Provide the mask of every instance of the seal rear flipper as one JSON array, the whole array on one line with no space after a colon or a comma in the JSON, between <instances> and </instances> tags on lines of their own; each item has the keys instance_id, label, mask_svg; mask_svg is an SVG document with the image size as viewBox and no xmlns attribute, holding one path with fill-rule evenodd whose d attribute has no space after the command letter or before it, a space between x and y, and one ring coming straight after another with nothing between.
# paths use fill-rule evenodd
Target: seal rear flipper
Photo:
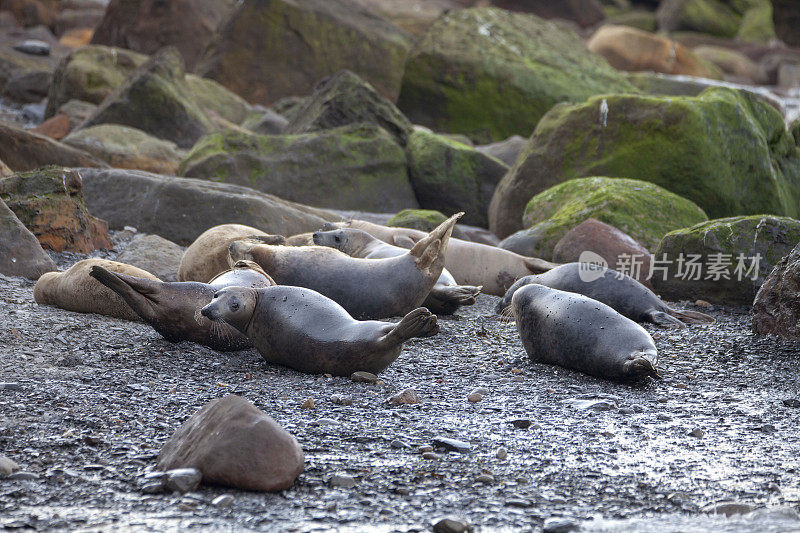
<instances>
[{"instance_id":1,"label":"seal rear flipper","mask_svg":"<svg viewBox=\"0 0 800 533\"><path fill-rule=\"evenodd\" d=\"M386 334L381 339L382 342L386 342L396 345L400 344L414 337L428 337L434 335L439 332L439 328L437 317L430 312L427 308L421 307L410 312Z\"/></svg>"},{"instance_id":2,"label":"seal rear flipper","mask_svg":"<svg viewBox=\"0 0 800 533\"><path fill-rule=\"evenodd\" d=\"M444 264L444 257L449 239L451 235L457 220L465 214L461 212L454 215L441 224L427 235L421 239L410 249L409 253L416 258L417 268L421 270L428 270L436 260L441 257L441 263Z\"/></svg>"},{"instance_id":3,"label":"seal rear flipper","mask_svg":"<svg viewBox=\"0 0 800 533\"><path fill-rule=\"evenodd\" d=\"M95 265L91 270L89 275L119 295L134 312L147 322L153 319L153 311L150 302L153 296L159 292L159 286L162 282L129 276L112 272L101 266Z\"/></svg>"},{"instance_id":4,"label":"seal rear flipper","mask_svg":"<svg viewBox=\"0 0 800 533\"><path fill-rule=\"evenodd\" d=\"M672 328L686 328L686 325L680 320L664 312L654 310L647 314L648 318L655 324L663 327Z\"/></svg>"},{"instance_id":5,"label":"seal rear flipper","mask_svg":"<svg viewBox=\"0 0 800 533\"><path fill-rule=\"evenodd\" d=\"M683 322L690 324L715 324L715 319L711 316L700 312L688 310L679 310L669 309L668 314L669 314L679 319Z\"/></svg>"},{"instance_id":6,"label":"seal rear flipper","mask_svg":"<svg viewBox=\"0 0 800 533\"><path fill-rule=\"evenodd\" d=\"M474 305L478 294L482 291L482 286L456 285L434 285L430 292L430 296L444 303L451 303L460 306Z\"/></svg>"},{"instance_id":7,"label":"seal rear flipper","mask_svg":"<svg viewBox=\"0 0 800 533\"><path fill-rule=\"evenodd\" d=\"M554 263L546 261L545 260L533 257L526 257L522 260L525 266L532 274L540 274L548 271L560 265L558 263Z\"/></svg>"}]
</instances>

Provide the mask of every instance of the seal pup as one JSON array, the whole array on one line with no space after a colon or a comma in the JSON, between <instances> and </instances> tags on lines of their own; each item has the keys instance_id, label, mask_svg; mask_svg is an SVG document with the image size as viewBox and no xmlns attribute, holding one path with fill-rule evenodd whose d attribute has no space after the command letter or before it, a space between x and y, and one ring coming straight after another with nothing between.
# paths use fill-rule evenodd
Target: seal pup
<instances>
[{"instance_id":1,"label":"seal pup","mask_svg":"<svg viewBox=\"0 0 800 533\"><path fill-rule=\"evenodd\" d=\"M266 245L246 240L232 242L229 249L232 260L247 259L255 261L279 284L310 288L330 298L342 306L354 317L361 320L402 316L421 305L438 279L444 266L444 256L453 227L461 212L444 222L402 255L383 259L363 259L351 257L333 248L321 246L303 246L299 247Z\"/></svg>"},{"instance_id":2,"label":"seal pup","mask_svg":"<svg viewBox=\"0 0 800 533\"><path fill-rule=\"evenodd\" d=\"M565 367L604 379L615 380L637 380L648 376L659 377L656 368L658 359L657 350L651 336L642 326L623 316L607 305L582 295L558 290L537 284L529 284L517 290L512 298L512 307L519 334L526 352L532 361Z\"/></svg>"},{"instance_id":3,"label":"seal pup","mask_svg":"<svg viewBox=\"0 0 800 533\"><path fill-rule=\"evenodd\" d=\"M220 273L229 269L228 250L230 243L236 240L247 238L268 244L284 244L284 237L277 235L270 235L256 228L239 224L223 224L211 228L202 233L186 250L182 257L178 272L178 281L194 281L206 283Z\"/></svg>"},{"instance_id":4,"label":"seal pup","mask_svg":"<svg viewBox=\"0 0 800 533\"><path fill-rule=\"evenodd\" d=\"M142 269L123 263L103 259L92 258L79 261L65 271L44 273L34 285L34 299L38 304L55 306L67 310L84 313L94 313L134 321L141 321L140 317L130 308L120 296L98 282L89 275L93 266L101 266L110 271L155 281L159 281L156 276Z\"/></svg>"},{"instance_id":5,"label":"seal pup","mask_svg":"<svg viewBox=\"0 0 800 533\"><path fill-rule=\"evenodd\" d=\"M438 332L437 317L424 308L417 308L409 313L398 323L356 320L339 304L312 289L289 286L276 286L259 289L229 286L217 292L210 303L203 307L201 314L211 320L223 320L248 337L267 362L283 365L306 373L348 376L357 371L379 372L391 364L400 354L403 343L411 338L430 336Z\"/></svg>"},{"instance_id":6,"label":"seal pup","mask_svg":"<svg viewBox=\"0 0 800 533\"><path fill-rule=\"evenodd\" d=\"M136 277L112 272L98 265L93 266L90 275L122 298L139 317L170 342L192 341L219 351L234 351L248 348L252 345L243 334L228 325L209 320L200 314L200 309L210 301L219 289L230 286L240 286L252 288L265 288L276 284L257 264L247 261L239 261L229 270L218 275L208 283L190 282L164 282Z\"/></svg>"},{"instance_id":7,"label":"seal pup","mask_svg":"<svg viewBox=\"0 0 800 533\"><path fill-rule=\"evenodd\" d=\"M558 265L538 258L527 257L493 246L459 239L451 237L445 258L445 266L459 285L482 286L482 292L497 296L503 296L508 288L518 279L523 276L545 272ZM323 230L343 229L360 229L387 243L404 248L410 248L425 236L424 232L407 228L389 227L359 220L351 220L347 222L327 223L323 226Z\"/></svg>"},{"instance_id":8,"label":"seal pup","mask_svg":"<svg viewBox=\"0 0 800 533\"><path fill-rule=\"evenodd\" d=\"M395 257L407 253L406 249L391 245L373 237L364 230L348 229L313 232L313 244L335 248L352 257L369 259ZM434 313L448 315L453 314L460 306L474 305L477 295L481 292L481 287L467 286L459 286L451 274L445 268L422 305Z\"/></svg>"},{"instance_id":9,"label":"seal pup","mask_svg":"<svg viewBox=\"0 0 800 533\"><path fill-rule=\"evenodd\" d=\"M685 323L698 324L711 324L715 322L714 318L703 313L687 310L676 310L671 308L649 289L634 279L622 273L594 264L593 263L565 263L542 274L525 276L514 283L496 306L496 312L501 315L510 306L514 293L522 287L531 284L539 284L555 289L583 295L608 305L626 317L638 322L650 322L665 327L685 327Z\"/></svg>"}]
</instances>

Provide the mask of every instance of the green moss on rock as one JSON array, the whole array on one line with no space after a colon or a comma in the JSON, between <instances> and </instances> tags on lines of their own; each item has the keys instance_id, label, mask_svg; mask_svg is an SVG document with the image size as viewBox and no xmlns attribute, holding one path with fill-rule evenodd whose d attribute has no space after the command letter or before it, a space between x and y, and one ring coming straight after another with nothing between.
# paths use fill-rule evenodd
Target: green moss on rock
<instances>
[{"instance_id":1,"label":"green moss on rock","mask_svg":"<svg viewBox=\"0 0 800 533\"><path fill-rule=\"evenodd\" d=\"M533 15L509 12L494 8L473 8L447 12L434 23L412 51L407 62L397 106L415 123L422 124L435 130L466 134L475 141L486 142L501 140L515 134L528 136L540 118L556 103L562 101L582 101L590 95L608 92L636 92L635 88L601 58L589 52L574 33Z\"/></svg>"},{"instance_id":2,"label":"green moss on rock","mask_svg":"<svg viewBox=\"0 0 800 533\"><path fill-rule=\"evenodd\" d=\"M654 250L667 232L694 224L708 219L703 210L693 203L653 184L637 180L600 177L591 177L567 181L534 196L527 205L524 217L524 225L530 228L526 233L526 238L533 242L532 255L550 260L555 245L567 232L589 218L594 218L611 225L629 235L650 250Z\"/></svg>"},{"instance_id":3,"label":"green moss on rock","mask_svg":"<svg viewBox=\"0 0 800 533\"><path fill-rule=\"evenodd\" d=\"M196 101L201 107L213 112L233 124L241 124L250 113L250 105L243 99L214 80L188 74L185 80L194 96Z\"/></svg>"},{"instance_id":4,"label":"green moss on rock","mask_svg":"<svg viewBox=\"0 0 800 533\"><path fill-rule=\"evenodd\" d=\"M700 32L721 37L731 38L736 36L740 22L740 15L722 0L664 0L660 5L656 15L660 30L666 31L687 30Z\"/></svg>"},{"instance_id":5,"label":"green moss on rock","mask_svg":"<svg viewBox=\"0 0 800 533\"><path fill-rule=\"evenodd\" d=\"M768 0L759 0L749 9L743 15L736 38L738 41L757 44L768 44L771 40L776 38L775 29L772 17L772 3Z\"/></svg>"},{"instance_id":6,"label":"green moss on rock","mask_svg":"<svg viewBox=\"0 0 800 533\"><path fill-rule=\"evenodd\" d=\"M387 226L394 227L401 227L415 229L427 232L431 231L446 220L447 218L444 214L436 210L418 209L405 209L396 214L387 222Z\"/></svg>"}]
</instances>

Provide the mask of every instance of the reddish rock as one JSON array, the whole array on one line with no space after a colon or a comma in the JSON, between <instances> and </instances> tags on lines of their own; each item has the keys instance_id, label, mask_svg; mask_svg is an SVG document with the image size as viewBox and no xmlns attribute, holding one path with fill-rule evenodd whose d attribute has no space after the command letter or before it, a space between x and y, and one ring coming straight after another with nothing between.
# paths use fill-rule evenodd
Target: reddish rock
<instances>
[{"instance_id":1,"label":"reddish rock","mask_svg":"<svg viewBox=\"0 0 800 533\"><path fill-rule=\"evenodd\" d=\"M630 267L635 263L641 265L638 271L638 275L632 276L647 287L652 288L648 279L652 257L648 250L624 232L612 226L593 218L589 218L565 234L554 247L553 254L553 261L561 263L577 262L583 252L590 251L604 258L609 268L629 274L637 274L637 270Z\"/></svg>"},{"instance_id":2,"label":"reddish rock","mask_svg":"<svg viewBox=\"0 0 800 533\"><path fill-rule=\"evenodd\" d=\"M74 28L67 31L60 37L59 41L64 47L75 49L90 43L94 33L93 28Z\"/></svg>"},{"instance_id":3,"label":"reddish rock","mask_svg":"<svg viewBox=\"0 0 800 533\"><path fill-rule=\"evenodd\" d=\"M69 134L71 127L69 118L66 114L60 113L48 119L29 131L52 138L56 140L61 140Z\"/></svg>"},{"instance_id":4,"label":"reddish rock","mask_svg":"<svg viewBox=\"0 0 800 533\"><path fill-rule=\"evenodd\" d=\"M752 324L754 332L760 335L775 334L793 340L800 341L800 243L791 252L777 263L757 293L753 303L753 317Z\"/></svg>"},{"instance_id":5,"label":"reddish rock","mask_svg":"<svg viewBox=\"0 0 800 533\"><path fill-rule=\"evenodd\" d=\"M56 265L43 249L36 238L22 223L4 202L0 200L0 273L11 276L21 276L32 279L37 279L44 273L57 270Z\"/></svg>"},{"instance_id":6,"label":"reddish rock","mask_svg":"<svg viewBox=\"0 0 800 533\"><path fill-rule=\"evenodd\" d=\"M67 167L95 167L108 168L107 164L84 152L65 145L48 137L0 123L0 160L4 161L12 170L19 172L32 170L49 165L59 165Z\"/></svg>"},{"instance_id":7,"label":"reddish rock","mask_svg":"<svg viewBox=\"0 0 800 533\"><path fill-rule=\"evenodd\" d=\"M258 491L279 491L289 488L304 468L304 454L296 439L282 428L269 416L241 397L232 394L208 403L183 424L164 445L159 454L157 469L164 471L177 468L197 468L203 475L202 483Z\"/></svg>"},{"instance_id":8,"label":"reddish rock","mask_svg":"<svg viewBox=\"0 0 800 533\"><path fill-rule=\"evenodd\" d=\"M13 172L1 159L0 162L0 177L3 177L8 176L13 174Z\"/></svg>"},{"instance_id":9,"label":"reddish rock","mask_svg":"<svg viewBox=\"0 0 800 533\"><path fill-rule=\"evenodd\" d=\"M57 16L58 0L0 0L0 11L10 11L15 17L19 24L25 27L37 26L41 25L46 26L51 26Z\"/></svg>"},{"instance_id":10,"label":"reddish rock","mask_svg":"<svg viewBox=\"0 0 800 533\"><path fill-rule=\"evenodd\" d=\"M517 11L531 13L546 19L559 19L572 21L584 28L595 25L606 18L602 3L598 0L493 0L492 5L511 11Z\"/></svg>"},{"instance_id":11,"label":"reddish rock","mask_svg":"<svg viewBox=\"0 0 800 533\"><path fill-rule=\"evenodd\" d=\"M43 247L57 252L66 251L86 253L99 248L111 249L112 245L108 233L108 223L90 215L83 201L82 180L77 170L51 167L36 171L17 174L0 179L0 197L31 232L36 236Z\"/></svg>"}]
</instances>

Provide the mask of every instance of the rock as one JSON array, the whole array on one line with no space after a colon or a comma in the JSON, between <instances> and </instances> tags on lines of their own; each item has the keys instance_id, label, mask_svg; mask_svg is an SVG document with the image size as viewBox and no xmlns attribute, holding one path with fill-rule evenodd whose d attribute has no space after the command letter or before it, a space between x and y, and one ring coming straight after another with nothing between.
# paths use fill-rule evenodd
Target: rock
<instances>
[{"instance_id":1,"label":"rock","mask_svg":"<svg viewBox=\"0 0 800 533\"><path fill-rule=\"evenodd\" d=\"M471 447L469 443L455 439L443 437L436 437L432 439L433 447L443 448L449 451L453 451L466 454L471 452Z\"/></svg>"},{"instance_id":2,"label":"rock","mask_svg":"<svg viewBox=\"0 0 800 533\"><path fill-rule=\"evenodd\" d=\"M69 118L69 130L71 131L76 129L82 123L93 113L97 106L88 102L72 99L57 109L56 115L63 114Z\"/></svg>"},{"instance_id":3,"label":"rock","mask_svg":"<svg viewBox=\"0 0 800 533\"><path fill-rule=\"evenodd\" d=\"M331 402L337 405L343 405L348 406L353 404L353 400L351 397L335 394L330 397Z\"/></svg>"},{"instance_id":4,"label":"rock","mask_svg":"<svg viewBox=\"0 0 800 533\"><path fill-rule=\"evenodd\" d=\"M209 403L189 418L164 445L159 454L157 468L165 470L176 468L197 468L202 474L203 483L257 491L277 491L289 488L304 468L304 455L297 441L270 417L243 398L233 395L228 395Z\"/></svg>"},{"instance_id":5,"label":"rock","mask_svg":"<svg viewBox=\"0 0 800 533\"><path fill-rule=\"evenodd\" d=\"M59 40L59 43L66 48L75 49L88 45L92 39L94 31L93 28L74 28L68 30L62 34Z\"/></svg>"},{"instance_id":6,"label":"rock","mask_svg":"<svg viewBox=\"0 0 800 533\"><path fill-rule=\"evenodd\" d=\"M764 45L768 45L776 40L776 33L772 18L773 12L772 0L757 0L753 2L748 2L753 6L743 13L743 14L736 37L737 41L745 43L752 43Z\"/></svg>"},{"instance_id":7,"label":"rock","mask_svg":"<svg viewBox=\"0 0 800 533\"><path fill-rule=\"evenodd\" d=\"M71 100L77 100L95 104L99 104L125 81L128 76L147 61L147 57L128 50L96 45L90 45L72 51L61 60L53 75L53 81L50 87L45 117L53 116L60 107Z\"/></svg>"},{"instance_id":8,"label":"rock","mask_svg":"<svg viewBox=\"0 0 800 533\"><path fill-rule=\"evenodd\" d=\"M415 229L426 232L430 232L436 227L448 218L440 212L434 210L412 209L406 209L399 212L388 220L385 225L392 227L401 227Z\"/></svg>"},{"instance_id":9,"label":"rock","mask_svg":"<svg viewBox=\"0 0 800 533\"><path fill-rule=\"evenodd\" d=\"M37 239L24 225L2 200L0 200L0 273L7 276L21 276L31 279L37 279L46 272L56 271L57 267L53 261L42 248ZM0 456L0 471L2 468L2 456Z\"/></svg>"},{"instance_id":10,"label":"rock","mask_svg":"<svg viewBox=\"0 0 800 533\"><path fill-rule=\"evenodd\" d=\"M622 272L632 277L641 283L649 286L649 276L652 258L648 249L628 235L615 227L593 218L588 218L570 230L556 243L552 253L552 260L557 263L578 262L584 252L591 252L598 255L604 259L608 268Z\"/></svg>"},{"instance_id":11,"label":"rock","mask_svg":"<svg viewBox=\"0 0 800 533\"><path fill-rule=\"evenodd\" d=\"M609 24L601 27L597 30L587 44L588 49L606 59L610 65L619 70L632 71L652 71L671 74L678 74L712 78L720 77L719 70L680 44L664 37L630 27Z\"/></svg>"},{"instance_id":12,"label":"rock","mask_svg":"<svg viewBox=\"0 0 800 533\"><path fill-rule=\"evenodd\" d=\"M12 460L6 456L0 453L0 475L5 476L11 475L19 470L19 466Z\"/></svg>"},{"instance_id":13,"label":"rock","mask_svg":"<svg viewBox=\"0 0 800 533\"><path fill-rule=\"evenodd\" d=\"M184 67L179 52L173 48L165 48L151 58L135 71L118 87L108 95L81 127L86 127L99 124L111 123L134 127L162 139L170 140L182 148L189 148L202 136L213 131L214 127L209 118L199 104L185 79Z\"/></svg>"},{"instance_id":14,"label":"rock","mask_svg":"<svg viewBox=\"0 0 800 533\"><path fill-rule=\"evenodd\" d=\"M412 125L404 115L396 108L394 104L379 94L372 86L350 71L345 70L323 80L315 87L313 92L294 113L284 132L288 134L297 134L335 128L351 124L368 123L381 127L401 145L405 145L412 130Z\"/></svg>"},{"instance_id":15,"label":"rock","mask_svg":"<svg viewBox=\"0 0 800 533\"><path fill-rule=\"evenodd\" d=\"M492 5L511 11L519 11L533 14L546 19L557 19L571 21L584 28L593 26L606 18L602 3L598 0L575 0L554 2L550 0L493 0Z\"/></svg>"},{"instance_id":16,"label":"rock","mask_svg":"<svg viewBox=\"0 0 800 533\"><path fill-rule=\"evenodd\" d=\"M165 478L164 485L166 489L174 492L185 493L195 490L199 485L203 476L201 472L195 468L180 468L169 470L164 474Z\"/></svg>"},{"instance_id":17,"label":"rock","mask_svg":"<svg viewBox=\"0 0 800 533\"><path fill-rule=\"evenodd\" d=\"M719 46L707 45L695 47L693 50L694 54L698 57L717 66L722 72L737 81L753 84L765 84L769 81L766 73L764 69L745 55L732 49Z\"/></svg>"},{"instance_id":18,"label":"rock","mask_svg":"<svg viewBox=\"0 0 800 533\"><path fill-rule=\"evenodd\" d=\"M434 533L464 533L470 531L473 529L469 522L462 518L458 517L446 517L435 520L432 526Z\"/></svg>"},{"instance_id":19,"label":"rock","mask_svg":"<svg viewBox=\"0 0 800 533\"><path fill-rule=\"evenodd\" d=\"M654 255L664 268L652 277L651 281L659 294L667 300L703 299L709 302L742 305L750 305L771 270L800 242L800 221L785 217L761 216L744 216L712 220L669 233L665 236Z\"/></svg>"},{"instance_id":20,"label":"rock","mask_svg":"<svg viewBox=\"0 0 800 533\"><path fill-rule=\"evenodd\" d=\"M230 508L233 504L235 500L234 496L230 494L223 494L214 498L211 503L214 506L220 508Z\"/></svg>"},{"instance_id":21,"label":"rock","mask_svg":"<svg viewBox=\"0 0 800 533\"><path fill-rule=\"evenodd\" d=\"M266 109L262 111L253 113L242 122L242 127L255 133L263 135L274 135L283 133L289 121L283 116L270 109Z\"/></svg>"},{"instance_id":22,"label":"rock","mask_svg":"<svg viewBox=\"0 0 800 533\"><path fill-rule=\"evenodd\" d=\"M183 254L183 249L176 244L157 235L137 233L126 247L117 257L117 261L138 267L151 273L163 281L172 282L178 281L177 274Z\"/></svg>"},{"instance_id":23,"label":"rock","mask_svg":"<svg viewBox=\"0 0 800 533\"><path fill-rule=\"evenodd\" d=\"M510 421L512 425L516 428L521 429L526 429L530 427L532 423L531 424L531 420L527 419L514 419Z\"/></svg>"},{"instance_id":24,"label":"rock","mask_svg":"<svg viewBox=\"0 0 800 533\"><path fill-rule=\"evenodd\" d=\"M21 221L36 237L44 248L59 252L66 250L81 253L87 253L99 248L110 249L112 245L108 233L108 223L94 217L88 211L83 199L81 174L77 171L54 167L48 167L40 170L17 174L0 179L0 197Z\"/></svg>"},{"instance_id":25,"label":"rock","mask_svg":"<svg viewBox=\"0 0 800 533\"><path fill-rule=\"evenodd\" d=\"M496 158L503 162L509 167L513 166L522 150L527 144L528 140L518 135L513 135L507 139L486 145L481 145L475 146L476 150L486 155Z\"/></svg>"},{"instance_id":26,"label":"rock","mask_svg":"<svg viewBox=\"0 0 800 533\"><path fill-rule=\"evenodd\" d=\"M481 474L475 478L475 481L479 483L488 484L493 484L495 480L494 476L487 474Z\"/></svg>"},{"instance_id":27,"label":"rock","mask_svg":"<svg viewBox=\"0 0 800 533\"><path fill-rule=\"evenodd\" d=\"M501 161L478 151L474 148L439 135L418 130L410 136L407 147L409 174L416 198L424 209L437 210L446 213L465 212L463 223L486 227L488 223L488 208L496 185L509 168Z\"/></svg>"},{"instance_id":28,"label":"rock","mask_svg":"<svg viewBox=\"0 0 800 533\"><path fill-rule=\"evenodd\" d=\"M788 64L781 64L778 70L777 81L778 87L791 90L797 87L800 87L800 65Z\"/></svg>"},{"instance_id":29,"label":"rock","mask_svg":"<svg viewBox=\"0 0 800 533\"><path fill-rule=\"evenodd\" d=\"M248 225L272 234L293 235L317 230L327 221L341 220L331 213L294 203L244 187L185 178L170 177L138 171L117 169L102 170L82 169L86 202L91 212L108 221L111 229L122 229L126 226L133 226L143 233L154 233L180 245L189 245L202 233L211 227L227 223Z\"/></svg>"},{"instance_id":30,"label":"rock","mask_svg":"<svg viewBox=\"0 0 800 533\"><path fill-rule=\"evenodd\" d=\"M508 455L508 453L505 447L500 447L495 454L497 459L503 461L507 459Z\"/></svg>"},{"instance_id":31,"label":"rock","mask_svg":"<svg viewBox=\"0 0 800 533\"><path fill-rule=\"evenodd\" d=\"M777 37L788 45L794 47L800 47L800 36L796 30L800 25L800 11L797 10L797 3L793 0L772 0L772 19L774 23L774 29Z\"/></svg>"},{"instance_id":32,"label":"rock","mask_svg":"<svg viewBox=\"0 0 800 533\"><path fill-rule=\"evenodd\" d=\"M580 529L580 525L575 519L567 517L548 517L544 522L542 531L545 533L567 533L578 530Z\"/></svg>"},{"instance_id":33,"label":"rock","mask_svg":"<svg viewBox=\"0 0 800 533\"><path fill-rule=\"evenodd\" d=\"M2 2L2 9L10 11L14 16L19 24L26 27L35 26L49 26L52 24L57 12L57 7L54 3L38 0L6 0Z\"/></svg>"},{"instance_id":34,"label":"rock","mask_svg":"<svg viewBox=\"0 0 800 533\"><path fill-rule=\"evenodd\" d=\"M617 406L614 402L600 399L583 399L571 398L569 399L563 400L563 402L579 410L598 411L608 411L617 409Z\"/></svg>"},{"instance_id":35,"label":"rock","mask_svg":"<svg viewBox=\"0 0 800 533\"><path fill-rule=\"evenodd\" d=\"M28 481L34 481L39 479L39 475L31 472L16 472L11 474L6 477L7 480Z\"/></svg>"},{"instance_id":36,"label":"rock","mask_svg":"<svg viewBox=\"0 0 800 533\"><path fill-rule=\"evenodd\" d=\"M44 71L34 71L17 75L10 78L2 89L2 94L11 100L22 103L40 102L43 98L47 97L49 87L52 80L52 73Z\"/></svg>"},{"instance_id":37,"label":"rock","mask_svg":"<svg viewBox=\"0 0 800 533\"><path fill-rule=\"evenodd\" d=\"M18 44L13 47L16 50L26 54L35 55L46 56L50 55L51 49L50 45L47 43L39 40L29 39Z\"/></svg>"},{"instance_id":38,"label":"rock","mask_svg":"<svg viewBox=\"0 0 800 533\"><path fill-rule=\"evenodd\" d=\"M353 373L350 378L353 382L357 382L373 384L378 381L378 377L374 374L364 371L358 371Z\"/></svg>"},{"instance_id":39,"label":"rock","mask_svg":"<svg viewBox=\"0 0 800 533\"><path fill-rule=\"evenodd\" d=\"M179 171L180 175L249 186L289 200L311 205L343 209L360 209L377 212L389 212L408 207L416 207L417 202L408 178L406 154L383 129L371 124L355 124L334 129L297 135L258 135L229 130L211 134L200 140L181 164Z\"/></svg>"},{"instance_id":40,"label":"rock","mask_svg":"<svg viewBox=\"0 0 800 533\"><path fill-rule=\"evenodd\" d=\"M670 32L681 30L697 31L702 33L729 38L735 37L738 31L740 22L740 16L722 0L662 0L656 13L659 30Z\"/></svg>"},{"instance_id":41,"label":"rock","mask_svg":"<svg viewBox=\"0 0 800 533\"><path fill-rule=\"evenodd\" d=\"M394 395L387 400L388 403L392 405L410 405L422 403L417 393L412 389L404 389L404 390Z\"/></svg>"},{"instance_id":42,"label":"rock","mask_svg":"<svg viewBox=\"0 0 800 533\"><path fill-rule=\"evenodd\" d=\"M619 12L610 16L606 19L606 23L615 25L631 27L648 32L655 32L657 29L657 23L655 13L644 9L631 9L631 10Z\"/></svg>"},{"instance_id":43,"label":"rock","mask_svg":"<svg viewBox=\"0 0 800 533\"><path fill-rule=\"evenodd\" d=\"M501 140L514 135L529 135L541 117L555 104L561 101L582 101L592 94L612 92L636 92L635 88L600 58L589 52L575 34L532 15L506 12L495 8L472 8L447 13L440 17L417 43L406 64L398 106L412 122L440 131L467 134L472 140L484 143Z\"/></svg>"},{"instance_id":44,"label":"rock","mask_svg":"<svg viewBox=\"0 0 800 533\"><path fill-rule=\"evenodd\" d=\"M473 391L467 395L468 402L475 403L479 402L483 399L483 395L481 393Z\"/></svg>"},{"instance_id":45,"label":"rock","mask_svg":"<svg viewBox=\"0 0 800 533\"><path fill-rule=\"evenodd\" d=\"M61 46L46 27L40 26L26 29L14 28L7 30L0 30L0 89L8 84L12 85L11 91L17 91L21 89L32 94L39 94L46 93L47 89L46 85L38 87L34 85L36 80L42 81L48 80L60 59L67 53L67 49ZM41 55L33 55L19 51L14 47L27 40L35 40L45 42L51 49L51 53L45 56Z\"/></svg>"},{"instance_id":46,"label":"rock","mask_svg":"<svg viewBox=\"0 0 800 533\"><path fill-rule=\"evenodd\" d=\"M100 23L96 26L92 43L129 49L148 55L155 53L163 47L173 45L180 51L188 68L192 70L210 41L215 31L236 3L232 0L174 0L167 2L156 0L111 0Z\"/></svg>"},{"instance_id":47,"label":"rock","mask_svg":"<svg viewBox=\"0 0 800 533\"><path fill-rule=\"evenodd\" d=\"M750 504L730 501L722 501L708 504L701 509L701 511L710 514L718 514L728 516L728 517L740 514L746 514L755 510L755 506Z\"/></svg>"},{"instance_id":48,"label":"rock","mask_svg":"<svg viewBox=\"0 0 800 533\"><path fill-rule=\"evenodd\" d=\"M334 487L347 488L352 488L356 486L356 481L353 477L346 474L340 473L332 475L329 481L330 486Z\"/></svg>"},{"instance_id":49,"label":"rock","mask_svg":"<svg viewBox=\"0 0 800 533\"><path fill-rule=\"evenodd\" d=\"M349 69L363 78L390 100L396 100L410 39L401 29L371 13L343 0L276 0L268 2L245 0L238 4L231 15L217 32L196 69L197 73L218 81L250 102L268 105L283 97L309 93L319 80L343 69Z\"/></svg>"},{"instance_id":50,"label":"rock","mask_svg":"<svg viewBox=\"0 0 800 533\"><path fill-rule=\"evenodd\" d=\"M48 137L55 140L61 140L69 134L71 127L69 118L66 114L60 113L48 119L30 130L31 132Z\"/></svg>"},{"instance_id":51,"label":"rock","mask_svg":"<svg viewBox=\"0 0 800 533\"><path fill-rule=\"evenodd\" d=\"M217 82L210 79L188 74L185 78L186 83L194 96L197 104L207 112L214 113L231 123L238 124L245 120L251 112L251 107L246 101Z\"/></svg>"},{"instance_id":52,"label":"rock","mask_svg":"<svg viewBox=\"0 0 800 533\"><path fill-rule=\"evenodd\" d=\"M707 220L704 212L693 203L651 183L628 179L593 177L567 181L534 196L525 208L523 224L529 228L502 241L499 246L523 255L553 260L555 245L571 230L592 217L624 232L647 249L655 249L666 232L686 227Z\"/></svg>"},{"instance_id":53,"label":"rock","mask_svg":"<svg viewBox=\"0 0 800 533\"><path fill-rule=\"evenodd\" d=\"M752 324L754 332L760 335L772 334L795 340L800 340L800 243L777 263L759 289L755 297L752 310L753 314ZM793 407L800 407L800 400L784 400L785 405Z\"/></svg>"},{"instance_id":54,"label":"rock","mask_svg":"<svg viewBox=\"0 0 800 533\"><path fill-rule=\"evenodd\" d=\"M787 131L782 116L751 93L719 87L707 89L698 97L680 97L666 98L630 95L614 95L590 98L585 104L557 106L542 119L518 162L499 183L490 207L490 229L502 239L521 228L521 216L527 198L559 182L578 177L598 175L631 178L651 182L694 202L711 217L764 213L800 217L800 151ZM636 237L632 231L601 217L594 216Z\"/></svg>"},{"instance_id":55,"label":"rock","mask_svg":"<svg viewBox=\"0 0 800 533\"><path fill-rule=\"evenodd\" d=\"M300 406L301 409L307 409L311 410L315 409L315 403L313 398L309 397L310 398L306 398Z\"/></svg>"},{"instance_id":56,"label":"rock","mask_svg":"<svg viewBox=\"0 0 800 533\"><path fill-rule=\"evenodd\" d=\"M64 36L71 34L74 38L77 32L88 32L77 46L89 44L93 35L93 30L102 19L104 14L104 9L100 4L95 8L63 9L56 18L53 24L55 34L60 37L59 42L64 44Z\"/></svg>"},{"instance_id":57,"label":"rock","mask_svg":"<svg viewBox=\"0 0 800 533\"><path fill-rule=\"evenodd\" d=\"M433 452L423 452L421 457L425 460L437 460L439 459L439 455Z\"/></svg>"},{"instance_id":58,"label":"rock","mask_svg":"<svg viewBox=\"0 0 800 533\"><path fill-rule=\"evenodd\" d=\"M785 406L793 408L800 408L800 399L790 398L792 399L784 399L782 402Z\"/></svg>"},{"instance_id":59,"label":"rock","mask_svg":"<svg viewBox=\"0 0 800 533\"><path fill-rule=\"evenodd\" d=\"M689 432L689 436L691 436L699 439L703 438L704 434L704 431L700 428L694 428Z\"/></svg>"},{"instance_id":60,"label":"rock","mask_svg":"<svg viewBox=\"0 0 800 533\"><path fill-rule=\"evenodd\" d=\"M4 161L12 170L19 172L32 170L49 165L60 165L68 167L108 167L105 163L95 158L89 154L66 145L47 137L0 123L0 160Z\"/></svg>"},{"instance_id":61,"label":"rock","mask_svg":"<svg viewBox=\"0 0 800 533\"><path fill-rule=\"evenodd\" d=\"M157 138L133 127L111 124L99 124L75 131L62 140L64 144L88 153L116 168L137 169L156 173L176 175L181 160L184 155L173 142Z\"/></svg>"}]
</instances>

